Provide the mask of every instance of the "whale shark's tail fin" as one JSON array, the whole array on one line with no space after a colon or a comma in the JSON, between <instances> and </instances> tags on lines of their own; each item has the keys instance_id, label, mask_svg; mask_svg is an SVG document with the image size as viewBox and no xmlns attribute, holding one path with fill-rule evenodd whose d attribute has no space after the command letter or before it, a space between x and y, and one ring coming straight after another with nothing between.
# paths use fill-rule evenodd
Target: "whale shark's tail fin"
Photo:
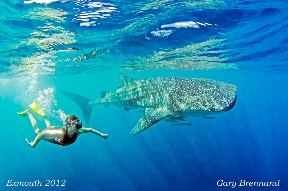
<instances>
[{"instance_id":1,"label":"whale shark's tail fin","mask_svg":"<svg viewBox=\"0 0 288 191\"><path fill-rule=\"evenodd\" d=\"M89 98L76 94L75 94L68 92L60 90L60 92L69 98L77 104L81 109L82 110L84 119L86 123L88 123L90 119L90 117L92 110L92 105L89 104L90 100Z\"/></svg>"}]
</instances>

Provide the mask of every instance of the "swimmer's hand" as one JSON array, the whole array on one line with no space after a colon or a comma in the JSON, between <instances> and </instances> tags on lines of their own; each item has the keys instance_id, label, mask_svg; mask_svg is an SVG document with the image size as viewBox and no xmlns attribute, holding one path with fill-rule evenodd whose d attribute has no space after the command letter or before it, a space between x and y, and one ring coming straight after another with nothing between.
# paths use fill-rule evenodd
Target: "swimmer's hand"
<instances>
[{"instance_id":1,"label":"swimmer's hand","mask_svg":"<svg viewBox=\"0 0 288 191\"><path fill-rule=\"evenodd\" d=\"M34 148L33 143L33 142L30 143L27 138L25 139L28 144L29 145Z\"/></svg>"},{"instance_id":2,"label":"swimmer's hand","mask_svg":"<svg viewBox=\"0 0 288 191\"><path fill-rule=\"evenodd\" d=\"M104 140L107 139L108 139L108 134L103 134L102 137Z\"/></svg>"}]
</instances>

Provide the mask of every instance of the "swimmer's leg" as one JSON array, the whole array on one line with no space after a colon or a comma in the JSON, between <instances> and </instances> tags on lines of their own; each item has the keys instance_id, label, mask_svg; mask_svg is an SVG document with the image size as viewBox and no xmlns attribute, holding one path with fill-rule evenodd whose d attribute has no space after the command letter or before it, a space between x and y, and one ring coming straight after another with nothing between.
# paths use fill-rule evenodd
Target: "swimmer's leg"
<instances>
[{"instance_id":1,"label":"swimmer's leg","mask_svg":"<svg viewBox=\"0 0 288 191\"><path fill-rule=\"evenodd\" d=\"M29 111L27 111L27 114L30 120L31 124L33 128L37 135L38 133L39 135L40 130L41 131L38 127L37 121L35 119Z\"/></svg>"},{"instance_id":2,"label":"swimmer's leg","mask_svg":"<svg viewBox=\"0 0 288 191\"><path fill-rule=\"evenodd\" d=\"M49 121L46 116L46 115L38 105L35 101L33 103L28 106L36 113L44 118L46 126L48 127L46 128L50 128L51 125Z\"/></svg>"},{"instance_id":3,"label":"swimmer's leg","mask_svg":"<svg viewBox=\"0 0 288 191\"><path fill-rule=\"evenodd\" d=\"M61 130L44 130L38 134L34 141L30 142L29 142L27 138L26 141L30 146L34 148L40 140L44 138L48 138L49 140L49 138L58 137L62 137L64 136L64 132Z\"/></svg>"},{"instance_id":4,"label":"swimmer's leg","mask_svg":"<svg viewBox=\"0 0 288 191\"><path fill-rule=\"evenodd\" d=\"M51 125L50 122L46 117L45 115L44 117L45 123L48 129L49 127L50 129Z\"/></svg>"}]
</instances>

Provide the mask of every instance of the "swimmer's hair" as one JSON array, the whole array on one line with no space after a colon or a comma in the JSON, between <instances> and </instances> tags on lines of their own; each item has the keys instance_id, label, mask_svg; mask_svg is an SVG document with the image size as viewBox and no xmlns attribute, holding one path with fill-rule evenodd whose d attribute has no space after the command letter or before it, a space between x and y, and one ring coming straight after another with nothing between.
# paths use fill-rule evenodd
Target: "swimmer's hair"
<instances>
[{"instance_id":1,"label":"swimmer's hair","mask_svg":"<svg viewBox=\"0 0 288 191\"><path fill-rule=\"evenodd\" d=\"M67 116L70 120L74 120L73 121L78 119L79 121L79 118L77 116L73 115L69 115Z\"/></svg>"}]
</instances>

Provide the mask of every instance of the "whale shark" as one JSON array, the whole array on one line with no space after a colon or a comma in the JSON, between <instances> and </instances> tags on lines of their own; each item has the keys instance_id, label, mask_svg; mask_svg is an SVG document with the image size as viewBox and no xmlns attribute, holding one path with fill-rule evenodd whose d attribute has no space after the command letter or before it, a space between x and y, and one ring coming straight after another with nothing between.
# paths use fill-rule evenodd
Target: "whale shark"
<instances>
[{"instance_id":1,"label":"whale shark","mask_svg":"<svg viewBox=\"0 0 288 191\"><path fill-rule=\"evenodd\" d=\"M80 95L64 91L61 92L79 105L82 110L84 116L84 120L88 123L89 121L93 105L98 104L112 104L124 107L125 111L136 108L144 108L145 111L143 116L136 125L130 132L133 135L137 134L145 130L161 120L165 118L182 118L192 116L200 116L209 118L208 116L227 111L233 108L236 102L237 96L237 90L236 86L226 83L208 79L200 78L170 77L160 77L136 80L127 76L127 75L120 73L119 76L119 88L111 92L101 92L101 98L90 99Z\"/></svg>"}]
</instances>

